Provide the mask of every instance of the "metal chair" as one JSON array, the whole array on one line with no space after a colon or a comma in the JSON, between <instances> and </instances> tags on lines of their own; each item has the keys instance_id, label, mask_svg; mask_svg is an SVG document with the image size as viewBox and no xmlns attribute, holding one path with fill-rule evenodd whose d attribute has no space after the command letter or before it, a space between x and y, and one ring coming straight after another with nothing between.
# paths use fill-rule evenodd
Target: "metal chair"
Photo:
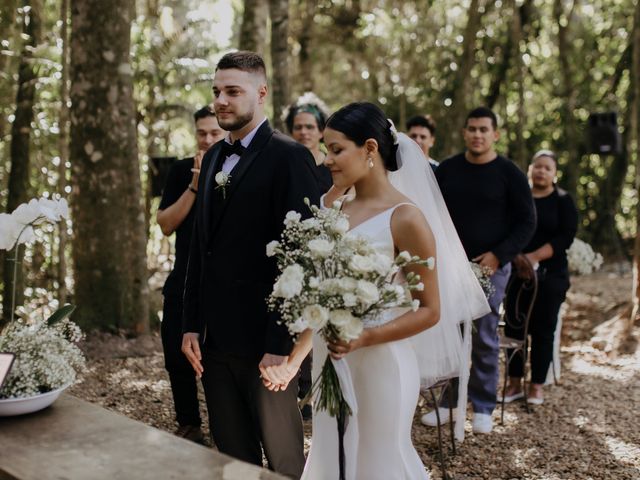
<instances>
[{"instance_id":1,"label":"metal chair","mask_svg":"<svg viewBox=\"0 0 640 480\"><path fill-rule=\"evenodd\" d=\"M529 324L537 294L538 284L536 272L531 264L524 258L527 267L528 279L520 279L514 271L510 278L506 290L503 320L503 325L509 325L511 329L523 330L522 339L511 338L502 333L499 339L499 348L504 351L504 375L501 405L501 424L504 424L504 410L509 364L517 354L523 356L523 386L525 398L525 407L528 414L530 411L528 402L527 375L527 363L529 351ZM509 290L518 287L513 308L508 303L511 299ZM524 298L524 293L529 293L528 298ZM520 303L528 300L527 306ZM513 311L513 315L508 314ZM510 355L508 350L512 350Z\"/></svg>"},{"instance_id":2,"label":"metal chair","mask_svg":"<svg viewBox=\"0 0 640 480\"><path fill-rule=\"evenodd\" d=\"M449 397L449 420L451 447L452 456L456 454L456 448L454 436L453 405L453 394L451 386L451 379L443 379L428 387L421 387L420 393L428 403L430 399L433 404L436 415L439 456L443 479L447 480L450 478L447 473L442 436L442 426L439 411L439 406L446 391L448 391ZM436 399L436 391L439 391Z\"/></svg>"}]
</instances>

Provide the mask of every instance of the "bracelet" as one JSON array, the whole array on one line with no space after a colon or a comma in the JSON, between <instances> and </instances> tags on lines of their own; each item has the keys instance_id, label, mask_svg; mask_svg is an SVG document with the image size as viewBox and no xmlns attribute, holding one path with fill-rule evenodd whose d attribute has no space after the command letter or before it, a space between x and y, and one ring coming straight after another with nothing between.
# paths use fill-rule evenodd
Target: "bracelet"
<instances>
[{"instance_id":1,"label":"bracelet","mask_svg":"<svg viewBox=\"0 0 640 480\"><path fill-rule=\"evenodd\" d=\"M198 191L195 189L194 189L190 184L188 188L189 190L190 191L195 194L197 194Z\"/></svg>"}]
</instances>

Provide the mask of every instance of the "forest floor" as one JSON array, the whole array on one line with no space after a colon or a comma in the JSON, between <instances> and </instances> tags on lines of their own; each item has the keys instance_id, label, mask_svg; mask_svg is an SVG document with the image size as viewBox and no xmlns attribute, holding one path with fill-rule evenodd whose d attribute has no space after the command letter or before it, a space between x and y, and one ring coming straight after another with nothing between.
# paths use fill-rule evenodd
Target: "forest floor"
<instances>
[{"instance_id":1,"label":"forest floor","mask_svg":"<svg viewBox=\"0 0 640 480\"><path fill-rule=\"evenodd\" d=\"M499 408L494 413L495 430L489 435L474 435L467 421L465 442L458 445L457 455L447 458L449 476L456 480L469 479L640 479L640 350L630 343L621 354L615 343L619 336L617 316L630 311L631 277L628 266L619 266L587 276L573 278L562 330L562 370L560 385L545 387L545 403L526 413L523 402L506 405L504 426L499 424ZM164 366L161 344L157 335L139 339L129 339L108 335L91 335L83 346L88 358L88 370L80 382L70 389L71 394L171 433L175 428L170 387ZM421 402L415 417L413 436L414 443L433 479L442 479L437 454L437 438L434 429L421 425L418 418L429 409ZM305 425L307 447L309 446L310 422ZM640 338L640 325L634 327L634 339Z\"/></svg>"}]
</instances>

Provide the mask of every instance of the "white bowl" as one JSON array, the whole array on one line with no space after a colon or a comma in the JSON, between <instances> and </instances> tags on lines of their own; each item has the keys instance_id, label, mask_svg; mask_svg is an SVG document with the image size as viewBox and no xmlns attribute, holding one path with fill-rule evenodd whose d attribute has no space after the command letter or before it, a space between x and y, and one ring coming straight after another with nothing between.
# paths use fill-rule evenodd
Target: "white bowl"
<instances>
[{"instance_id":1,"label":"white bowl","mask_svg":"<svg viewBox=\"0 0 640 480\"><path fill-rule=\"evenodd\" d=\"M14 416L26 414L41 410L51 405L70 384L67 384L55 390L40 394L31 397L19 398L0 399L0 417L5 416Z\"/></svg>"}]
</instances>

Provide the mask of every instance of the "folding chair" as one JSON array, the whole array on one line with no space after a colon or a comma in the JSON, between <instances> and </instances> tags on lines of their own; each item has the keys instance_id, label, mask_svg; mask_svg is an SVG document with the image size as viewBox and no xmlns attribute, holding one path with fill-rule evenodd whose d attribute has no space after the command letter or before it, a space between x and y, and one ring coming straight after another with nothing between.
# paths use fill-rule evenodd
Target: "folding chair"
<instances>
[{"instance_id":1,"label":"folding chair","mask_svg":"<svg viewBox=\"0 0 640 480\"><path fill-rule=\"evenodd\" d=\"M439 456L443 479L447 480L450 478L447 473L442 436L442 426L439 411L439 406L444 395L448 390L449 400L449 420L451 447L452 455L456 455L456 448L454 436L453 403L453 393L451 387L451 379L443 379L428 387L421 387L420 393L427 402L432 401L436 415ZM436 397L436 391L440 390L437 399Z\"/></svg>"},{"instance_id":2,"label":"folding chair","mask_svg":"<svg viewBox=\"0 0 640 480\"><path fill-rule=\"evenodd\" d=\"M527 363L529 355L529 324L537 294L538 285L537 274L529 263L529 278L525 280L518 278L515 272L510 277L506 290L503 323L513 329L523 330L522 340L511 338L502 333L499 339L499 348L504 351L504 375L501 405L501 424L504 424L504 409L509 366L515 355L521 355L523 362L523 384L525 399L525 407L528 414L530 411L527 399L528 394L527 383ZM511 301L510 291L514 288L518 288L514 301L513 310L507 302ZM509 315L508 312L513 312L513 316ZM528 305L522 304L528 300ZM512 350L511 355L507 350Z\"/></svg>"}]
</instances>

